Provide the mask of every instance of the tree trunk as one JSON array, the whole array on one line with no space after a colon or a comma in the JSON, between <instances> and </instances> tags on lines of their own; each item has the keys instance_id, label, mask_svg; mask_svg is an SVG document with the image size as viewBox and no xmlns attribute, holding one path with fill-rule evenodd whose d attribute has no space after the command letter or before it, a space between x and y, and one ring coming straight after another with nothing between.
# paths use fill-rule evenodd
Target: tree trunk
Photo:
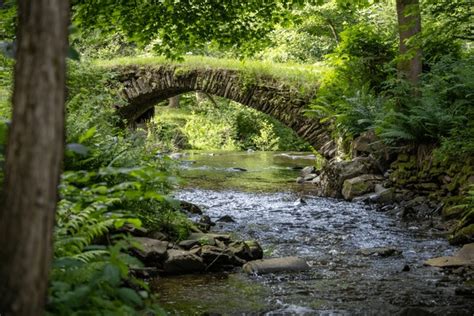
<instances>
[{"instance_id":1,"label":"tree trunk","mask_svg":"<svg viewBox=\"0 0 474 316\"><path fill-rule=\"evenodd\" d=\"M399 75L409 80L413 85L417 85L420 76L422 72L422 51L420 45L417 43L411 44L407 44L407 40L413 39L411 38L421 33L421 17L419 0L396 0L396 6L398 19L399 33L399 39L400 41L399 48L401 59L398 65Z\"/></svg>"},{"instance_id":2,"label":"tree trunk","mask_svg":"<svg viewBox=\"0 0 474 316\"><path fill-rule=\"evenodd\" d=\"M177 95L176 96L169 98L169 107L172 108L179 108L179 103L180 97L181 96Z\"/></svg>"},{"instance_id":3,"label":"tree trunk","mask_svg":"<svg viewBox=\"0 0 474 316\"><path fill-rule=\"evenodd\" d=\"M64 119L66 56L67 52L67 29L69 18L69 0L18 0L19 19L17 60L14 75L13 109L12 124L9 134L6 155L5 178L0 211L0 315L42 315L46 300L48 276L52 255L52 241L58 184L64 147Z\"/></svg>"}]
</instances>

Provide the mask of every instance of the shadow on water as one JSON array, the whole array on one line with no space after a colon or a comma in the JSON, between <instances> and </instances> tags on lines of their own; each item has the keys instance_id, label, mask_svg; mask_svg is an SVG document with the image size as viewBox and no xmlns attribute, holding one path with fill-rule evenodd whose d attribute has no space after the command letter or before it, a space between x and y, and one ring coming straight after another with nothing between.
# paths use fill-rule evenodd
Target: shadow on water
<instances>
[{"instance_id":1,"label":"shadow on water","mask_svg":"<svg viewBox=\"0 0 474 316\"><path fill-rule=\"evenodd\" d=\"M181 172L187 183L180 191L176 192L176 197L198 204L205 209L205 213L215 220L224 215L231 215L237 222L218 224L215 230L230 232L246 239L257 239L262 244L266 258L295 255L306 258L311 266L310 270L302 273L248 276L237 270L227 274L193 275L160 278L156 280L156 290L160 296L160 303L174 315L200 315L204 313L230 315L254 314L277 315L380 315L397 313L407 306L415 306L429 309L440 315L457 315L474 308L474 303L461 296L454 295L454 290L460 281L456 279L448 279L438 270L423 266L423 261L430 257L452 254L456 250L445 241L414 225L408 227L397 220L367 206L333 199L314 197L308 188L295 184L294 180L299 173L298 168L311 164L307 153L298 153L298 157L283 153L194 153L184 158ZM361 256L358 252L360 248L391 246L400 250L402 255L386 258ZM402 271L405 266L410 266L410 271ZM248 171L240 171L234 168L243 168ZM304 194L304 203L299 199Z\"/></svg>"}]
</instances>

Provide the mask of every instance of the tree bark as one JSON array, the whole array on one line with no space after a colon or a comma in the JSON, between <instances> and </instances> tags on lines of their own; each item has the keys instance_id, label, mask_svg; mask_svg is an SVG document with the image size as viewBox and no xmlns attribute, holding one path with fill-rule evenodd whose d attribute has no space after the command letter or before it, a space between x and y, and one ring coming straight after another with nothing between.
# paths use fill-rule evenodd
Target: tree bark
<instances>
[{"instance_id":1,"label":"tree bark","mask_svg":"<svg viewBox=\"0 0 474 316\"><path fill-rule=\"evenodd\" d=\"M396 0L396 4L399 32L399 39L400 41L399 48L401 59L398 65L399 75L409 80L413 85L417 85L420 76L422 72L422 51L419 44L407 44L407 41L421 32L421 17L419 0Z\"/></svg>"},{"instance_id":2,"label":"tree bark","mask_svg":"<svg viewBox=\"0 0 474 316\"><path fill-rule=\"evenodd\" d=\"M179 108L179 105L180 97L181 96L177 95L176 96L169 98L169 107L172 108Z\"/></svg>"},{"instance_id":3,"label":"tree bark","mask_svg":"<svg viewBox=\"0 0 474 316\"><path fill-rule=\"evenodd\" d=\"M14 74L13 111L12 122L7 145L4 186L1 199L0 222L0 315L42 315L46 300L48 276L52 257L52 241L58 184L64 147L64 121L65 83L67 44L67 28L69 20L69 0L18 0L19 19L17 60Z\"/></svg>"}]
</instances>

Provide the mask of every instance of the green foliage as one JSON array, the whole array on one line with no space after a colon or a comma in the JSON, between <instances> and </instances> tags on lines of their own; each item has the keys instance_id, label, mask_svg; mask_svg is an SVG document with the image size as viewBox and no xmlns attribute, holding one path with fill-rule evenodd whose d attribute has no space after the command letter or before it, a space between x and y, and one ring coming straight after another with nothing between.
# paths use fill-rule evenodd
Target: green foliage
<instances>
[{"instance_id":1,"label":"green foliage","mask_svg":"<svg viewBox=\"0 0 474 316\"><path fill-rule=\"evenodd\" d=\"M155 41L154 50L160 54L175 58L186 52L203 46L210 42L215 42L222 48L237 48L243 54L247 54L256 50L266 42L268 32L279 22L284 22L287 17L289 7L303 2L295 0L266 1L254 0L244 2L211 0L206 2L166 0L160 1L147 1L143 0L131 2L127 1L87 1L75 0L73 4L73 20L82 30L87 31L98 29L110 33L118 32L126 35L128 40L144 46Z\"/></svg>"},{"instance_id":2,"label":"green foliage","mask_svg":"<svg viewBox=\"0 0 474 316\"><path fill-rule=\"evenodd\" d=\"M296 136L294 132L275 120L255 110L222 98L213 97L211 101L208 97L204 100L198 102L193 94L185 94L180 97L180 109L176 109L157 107L157 114L150 124L152 128L147 133L156 139L152 142L162 149L184 148L175 142L173 146L168 144L170 138L179 141L185 139L189 147L184 147L190 149L219 150L239 150L243 149L266 150L304 150L310 148L307 144ZM163 128L167 130L163 138L159 137ZM172 126L176 127L167 129Z\"/></svg>"},{"instance_id":3,"label":"green foliage","mask_svg":"<svg viewBox=\"0 0 474 316\"><path fill-rule=\"evenodd\" d=\"M183 129L189 140L190 145L195 149L208 150L212 149L233 150L237 150L238 148L235 142L235 131L232 127L230 119L223 121L213 120L206 115L198 115L193 113Z\"/></svg>"},{"instance_id":4,"label":"green foliage","mask_svg":"<svg viewBox=\"0 0 474 316\"><path fill-rule=\"evenodd\" d=\"M450 242L459 243L459 242L464 243L472 241L472 238L474 238L474 232L473 228L474 222L474 185L470 185L467 193L463 198L461 202L454 206L451 206L449 211L459 213L457 212L462 212L459 220L457 224L454 228L453 233L450 237Z\"/></svg>"},{"instance_id":5,"label":"green foliage","mask_svg":"<svg viewBox=\"0 0 474 316\"><path fill-rule=\"evenodd\" d=\"M0 44L5 40L11 40L15 39L16 31L17 17L17 13L16 0L4 0L0 6ZM1 53L1 48L0 51Z\"/></svg>"},{"instance_id":6,"label":"green foliage","mask_svg":"<svg viewBox=\"0 0 474 316\"><path fill-rule=\"evenodd\" d=\"M391 95L403 97L391 99L391 108L401 107L407 109L405 112L391 110L377 124L380 135L389 143L409 142L418 144L425 143L442 145L435 155L439 158L444 159L461 155L473 155L473 122L474 114L472 98L472 91L474 91L474 82L473 78L474 72L472 57L462 60L455 59L447 56L431 66L432 71L424 75L419 97L413 97L411 92L397 91Z\"/></svg>"},{"instance_id":7,"label":"green foliage","mask_svg":"<svg viewBox=\"0 0 474 316\"><path fill-rule=\"evenodd\" d=\"M318 95L313 101L308 112L311 116L332 122L338 134L347 139L357 136L364 130L372 127L383 109L384 99L376 95L383 90L383 83L389 76L388 66L395 55L395 49L390 39L377 32L374 26L365 23L347 27L340 35L341 40L334 53L327 56L328 62L334 67L325 72Z\"/></svg>"},{"instance_id":8,"label":"green foliage","mask_svg":"<svg viewBox=\"0 0 474 316\"><path fill-rule=\"evenodd\" d=\"M367 84L370 89L374 89L379 92L381 88L381 83L387 79L387 64L392 61L395 55L395 48L391 39L383 37L373 26L366 24L360 24L348 27L341 33L341 40L334 53L328 56L328 60L335 68L338 76L343 76L346 81L346 85L361 87Z\"/></svg>"},{"instance_id":9,"label":"green foliage","mask_svg":"<svg viewBox=\"0 0 474 316\"><path fill-rule=\"evenodd\" d=\"M114 32L116 33L104 33L97 29L93 30L73 33L70 37L70 45L76 49L80 54L82 58L87 60L92 58L107 59L115 58L118 56L131 56L137 54L139 51L135 45L127 41L122 33Z\"/></svg>"},{"instance_id":10,"label":"green foliage","mask_svg":"<svg viewBox=\"0 0 474 316\"><path fill-rule=\"evenodd\" d=\"M0 119L10 119L11 113L11 103L10 101L12 89L13 75L12 77L13 69L13 60L6 57L0 53Z\"/></svg>"},{"instance_id":11,"label":"green foliage","mask_svg":"<svg viewBox=\"0 0 474 316\"><path fill-rule=\"evenodd\" d=\"M293 24L289 27L280 27L271 33L271 45L260 54L262 58L273 60L279 62L299 62L304 63L320 61L326 54L331 53L336 46L339 40L339 34L343 27L343 23L349 23L354 22L354 16L349 12L339 9L334 1L329 1L321 5L307 4L302 8L292 11L292 18Z\"/></svg>"},{"instance_id":12,"label":"green foliage","mask_svg":"<svg viewBox=\"0 0 474 316\"><path fill-rule=\"evenodd\" d=\"M188 140L187 135L182 131L180 126L178 123L171 121L167 121L166 118L156 116L150 120L147 124L147 146L154 147L149 151L163 152L176 151L184 149L190 149L191 147Z\"/></svg>"},{"instance_id":13,"label":"green foliage","mask_svg":"<svg viewBox=\"0 0 474 316\"><path fill-rule=\"evenodd\" d=\"M140 262L127 254L129 248L134 241L125 235L116 235L104 245L97 245L111 230L115 230L127 223L140 228L141 221L123 207L126 201L134 199L139 195L149 199L157 199L162 197L142 191L143 182L131 181L113 185L107 180L118 175L136 176L137 170L117 169L107 168L98 172L70 171L64 173L60 187L61 200L58 204L54 237L54 261L47 310L49 314L63 315L92 314L139 315L137 311L145 309L144 299L148 298L148 288L144 283L130 276L130 269L142 266ZM133 284L134 289L128 287Z\"/></svg>"},{"instance_id":14,"label":"green foliage","mask_svg":"<svg viewBox=\"0 0 474 316\"><path fill-rule=\"evenodd\" d=\"M376 121L383 111L384 101L383 97L377 97L366 87L362 87L362 89L354 91L352 96L343 96L337 103L329 104L322 98L318 99L319 105L312 105L312 110L314 114L320 117L327 117L321 121L329 120L333 120L335 128L343 138L352 138L357 136L367 130L373 129Z\"/></svg>"},{"instance_id":15,"label":"green foliage","mask_svg":"<svg viewBox=\"0 0 474 316\"><path fill-rule=\"evenodd\" d=\"M49 299L46 309L48 315L142 315L148 312L157 315L165 315L164 311L157 306L152 305L149 301L148 287L142 282L129 276L130 267L140 267L141 263L126 253L131 243L128 238L122 238L112 246L98 248L101 250L89 250L83 254L95 253L93 255L83 256L83 261L71 256L55 257L51 278L52 279L49 290ZM130 288L132 284L135 289Z\"/></svg>"},{"instance_id":16,"label":"green foliage","mask_svg":"<svg viewBox=\"0 0 474 316\"><path fill-rule=\"evenodd\" d=\"M155 157L154 149L148 145L146 134L139 130L135 132L118 128L120 122L115 113L113 105L120 104L116 86L110 84L114 74L86 63L71 62L68 81L67 124L68 145L66 151L65 171L62 177L54 237L55 242L54 261L47 310L49 314L62 315L120 315L165 314L160 308L152 305L148 287L145 283L131 276L131 269L142 267L141 263L128 254L130 246L138 247L130 237L114 233L125 224L165 232L177 239L183 238L188 234L190 223L183 215L174 211L172 201L166 197L176 182L169 172L174 169L170 159Z\"/></svg>"},{"instance_id":17,"label":"green foliage","mask_svg":"<svg viewBox=\"0 0 474 316\"><path fill-rule=\"evenodd\" d=\"M426 61L433 62L444 56L451 55L458 58L462 52L462 48L463 44L468 43L472 44L474 37L474 30L472 26L474 23L474 18L472 12L472 1L468 0L424 0L422 5L423 13L423 50Z\"/></svg>"},{"instance_id":18,"label":"green foliage","mask_svg":"<svg viewBox=\"0 0 474 316\"><path fill-rule=\"evenodd\" d=\"M272 128L273 126L267 121L263 120L260 125L261 125L260 133L251 137L251 141L253 142L256 149L262 151L274 151L279 150L279 136L278 138Z\"/></svg>"}]
</instances>

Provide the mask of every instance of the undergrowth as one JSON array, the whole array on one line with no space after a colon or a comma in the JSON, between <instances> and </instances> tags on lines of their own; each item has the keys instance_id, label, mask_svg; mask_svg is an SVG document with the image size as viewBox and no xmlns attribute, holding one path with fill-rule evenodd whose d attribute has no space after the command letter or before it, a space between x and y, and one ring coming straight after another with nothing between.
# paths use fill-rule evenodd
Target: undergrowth
<instances>
[{"instance_id":1,"label":"undergrowth","mask_svg":"<svg viewBox=\"0 0 474 316\"><path fill-rule=\"evenodd\" d=\"M149 143L155 143L157 148L163 151L185 149L214 150L245 150L249 149L263 151L294 151L309 150L309 145L303 141L291 130L276 120L262 113L234 102L221 98L207 96L198 101L195 94L181 95L180 108L170 108L162 104L156 107L156 115L149 124L148 135L155 140Z\"/></svg>"}]
</instances>

